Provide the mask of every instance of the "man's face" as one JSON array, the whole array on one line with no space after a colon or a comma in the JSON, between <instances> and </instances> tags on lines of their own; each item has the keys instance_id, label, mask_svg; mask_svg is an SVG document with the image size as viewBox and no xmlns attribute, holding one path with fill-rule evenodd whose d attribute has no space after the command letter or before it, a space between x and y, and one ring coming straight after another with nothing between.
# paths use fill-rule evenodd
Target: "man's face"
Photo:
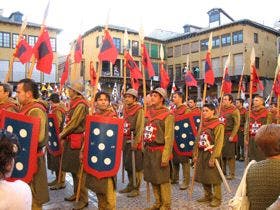
<instances>
[{"instance_id":1,"label":"man's face","mask_svg":"<svg viewBox=\"0 0 280 210\"><path fill-rule=\"evenodd\" d=\"M261 98L257 97L256 96L253 100L253 106L257 107L262 105L263 104L263 100Z\"/></svg>"},{"instance_id":2,"label":"man's face","mask_svg":"<svg viewBox=\"0 0 280 210\"><path fill-rule=\"evenodd\" d=\"M124 98L126 106L127 105L132 105L135 101L134 97L133 96L129 94L125 94Z\"/></svg>"},{"instance_id":3,"label":"man's face","mask_svg":"<svg viewBox=\"0 0 280 210\"><path fill-rule=\"evenodd\" d=\"M159 93L157 93L153 92L152 94L151 92L151 105L156 106L162 104L163 99L162 98Z\"/></svg>"},{"instance_id":4,"label":"man's face","mask_svg":"<svg viewBox=\"0 0 280 210\"><path fill-rule=\"evenodd\" d=\"M214 115L214 110L212 110L207 107L203 107L202 111L202 115L204 119L209 119L213 117Z\"/></svg>"},{"instance_id":5,"label":"man's face","mask_svg":"<svg viewBox=\"0 0 280 210\"><path fill-rule=\"evenodd\" d=\"M194 108L196 104L195 104L194 100L188 100L188 105L190 108Z\"/></svg>"},{"instance_id":6,"label":"man's face","mask_svg":"<svg viewBox=\"0 0 280 210\"><path fill-rule=\"evenodd\" d=\"M26 92L24 90L23 83L19 83L17 86L17 94L18 102L23 105L27 103L30 97L30 93L31 95L30 91Z\"/></svg>"},{"instance_id":7,"label":"man's face","mask_svg":"<svg viewBox=\"0 0 280 210\"><path fill-rule=\"evenodd\" d=\"M68 89L68 94L70 99L72 99L77 95L75 91L69 88Z\"/></svg>"},{"instance_id":8,"label":"man's face","mask_svg":"<svg viewBox=\"0 0 280 210\"><path fill-rule=\"evenodd\" d=\"M98 98L96 102L96 106L101 110L105 110L107 109L109 105L109 101L106 96L107 95L101 94L99 98Z\"/></svg>"},{"instance_id":9,"label":"man's face","mask_svg":"<svg viewBox=\"0 0 280 210\"><path fill-rule=\"evenodd\" d=\"M231 104L231 101L229 100L229 96L224 96L222 100L222 104L225 106L227 106Z\"/></svg>"},{"instance_id":10,"label":"man's face","mask_svg":"<svg viewBox=\"0 0 280 210\"><path fill-rule=\"evenodd\" d=\"M176 106L180 104L181 102L182 104L182 99L181 98L178 94L174 94L172 98L173 102Z\"/></svg>"},{"instance_id":11,"label":"man's face","mask_svg":"<svg viewBox=\"0 0 280 210\"><path fill-rule=\"evenodd\" d=\"M236 107L241 108L242 107L242 103L238 100L236 100Z\"/></svg>"},{"instance_id":12,"label":"man's face","mask_svg":"<svg viewBox=\"0 0 280 210\"><path fill-rule=\"evenodd\" d=\"M0 86L0 101L4 100L9 97L8 96L9 93L4 91L4 90L3 86Z\"/></svg>"}]
</instances>

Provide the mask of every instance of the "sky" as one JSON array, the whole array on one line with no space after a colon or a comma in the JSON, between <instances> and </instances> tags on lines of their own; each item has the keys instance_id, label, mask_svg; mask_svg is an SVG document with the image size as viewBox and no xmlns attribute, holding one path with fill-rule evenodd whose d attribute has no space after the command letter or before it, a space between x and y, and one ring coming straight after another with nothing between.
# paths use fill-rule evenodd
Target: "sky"
<instances>
[{"instance_id":1,"label":"sky","mask_svg":"<svg viewBox=\"0 0 280 210\"><path fill-rule=\"evenodd\" d=\"M81 0L77 1L65 0L50 0L50 6L46 24L48 26L59 28L63 30L57 37L57 48L59 54L67 54L70 49L70 42L86 31L91 29L98 25L105 25L109 13L109 24L122 26L134 29L138 31L141 25L143 25L145 35L147 35L155 29L160 29L182 33L183 31L183 25L188 24L204 27L208 27L208 17L207 12L213 8L221 8L235 20L245 19L249 19L271 27L272 27L277 20L280 20L279 5L279 0L268 0L264 1L248 0L175 0L169 1L163 0L159 1L153 0L105 0L101 1L91 0ZM24 14L28 21L40 24L42 23L43 16L48 0L0 0L0 9L3 9L3 16L8 17L12 12L19 11Z\"/></svg>"}]
</instances>

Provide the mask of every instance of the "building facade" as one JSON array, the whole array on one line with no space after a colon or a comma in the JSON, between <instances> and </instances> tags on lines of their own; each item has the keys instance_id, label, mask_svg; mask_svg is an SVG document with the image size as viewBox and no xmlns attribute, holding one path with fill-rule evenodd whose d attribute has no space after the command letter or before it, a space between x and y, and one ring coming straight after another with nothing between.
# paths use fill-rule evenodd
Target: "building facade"
<instances>
[{"instance_id":1,"label":"building facade","mask_svg":"<svg viewBox=\"0 0 280 210\"><path fill-rule=\"evenodd\" d=\"M189 66L198 81L198 99L200 96L203 83L205 59L208 46L208 40L211 32L213 45L211 53L212 62L215 78L215 84L209 90L210 95L217 96L220 90L224 66L229 53L231 54L229 72L233 85L233 94L237 93L239 80L244 66L244 82L248 92L249 87L250 63L250 57L252 48L254 47L256 56L256 69L266 89L259 94L268 95L272 86L279 49L279 43L280 31L255 22L247 19L235 21L221 9L215 8L208 12L209 18L209 27L205 28L189 25L184 25L184 33L175 33L163 31L159 31L148 37L145 37L144 41L152 60L156 75L153 79L153 83L155 86L159 85L159 72L160 56L159 58L160 45L163 44L165 53L165 67L168 72L171 81L175 81L176 86L183 91L185 90L184 73L188 54L189 56ZM126 28L128 34L129 44L129 48L132 55L137 64L140 64L141 58L141 51L139 35L137 31L123 27L109 25L108 29L119 52L118 58L114 66L108 62L103 62L101 82L105 87L112 88L114 83L123 84L124 53L124 33ZM91 60L95 62L95 66L97 69L99 48L104 32L104 26L97 26L83 34L83 61L81 67L81 75L85 80L89 80L89 64ZM190 94L197 94L197 88L190 88ZM147 80L147 89L149 89L150 82ZM170 83L170 89L172 84Z\"/></svg>"},{"instance_id":2,"label":"building facade","mask_svg":"<svg viewBox=\"0 0 280 210\"><path fill-rule=\"evenodd\" d=\"M9 62L14 52L17 42L19 35L20 29L23 21L22 20L23 14L19 12L13 12L9 17L5 17L0 14L0 81L3 82L6 76L9 66ZM49 75L36 70L36 64L33 71L32 78L37 82L48 82L54 83L59 81L58 73L57 46L57 36L61 31L61 29L47 27L49 34L54 57L53 61L51 74ZM13 65L13 69L12 74L10 78L10 82L16 82L26 77L29 69L30 63L23 64L16 58ZM34 46L38 38L41 27L41 24L32 23L28 22L25 30L23 34L26 40L30 46Z\"/></svg>"}]
</instances>

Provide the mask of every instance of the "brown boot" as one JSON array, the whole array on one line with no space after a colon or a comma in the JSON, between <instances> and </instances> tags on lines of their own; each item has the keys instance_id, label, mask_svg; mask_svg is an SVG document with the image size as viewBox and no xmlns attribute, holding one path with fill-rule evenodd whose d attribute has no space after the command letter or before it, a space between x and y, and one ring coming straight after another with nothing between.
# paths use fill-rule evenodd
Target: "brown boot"
<instances>
[{"instance_id":1,"label":"brown boot","mask_svg":"<svg viewBox=\"0 0 280 210\"><path fill-rule=\"evenodd\" d=\"M211 202L212 198L208 196L205 196L201 198L196 200L198 202Z\"/></svg>"},{"instance_id":2,"label":"brown boot","mask_svg":"<svg viewBox=\"0 0 280 210\"><path fill-rule=\"evenodd\" d=\"M139 194L139 190L135 189L133 190L128 194L127 193L127 197L134 197L139 196L140 192Z\"/></svg>"},{"instance_id":3,"label":"brown boot","mask_svg":"<svg viewBox=\"0 0 280 210\"><path fill-rule=\"evenodd\" d=\"M217 207L221 205L221 200L216 199L214 198L209 205L211 207Z\"/></svg>"}]
</instances>

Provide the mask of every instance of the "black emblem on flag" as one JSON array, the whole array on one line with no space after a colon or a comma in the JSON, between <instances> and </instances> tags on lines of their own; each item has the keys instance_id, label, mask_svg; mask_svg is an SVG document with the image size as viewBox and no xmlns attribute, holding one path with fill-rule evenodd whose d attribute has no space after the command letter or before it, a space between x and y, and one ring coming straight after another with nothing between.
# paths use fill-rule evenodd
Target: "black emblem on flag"
<instances>
[{"instance_id":1,"label":"black emblem on flag","mask_svg":"<svg viewBox=\"0 0 280 210\"><path fill-rule=\"evenodd\" d=\"M42 42L39 47L38 50L39 55L39 59L43 58L45 56L49 53L49 50L45 42Z\"/></svg>"},{"instance_id":2,"label":"black emblem on flag","mask_svg":"<svg viewBox=\"0 0 280 210\"><path fill-rule=\"evenodd\" d=\"M22 57L20 56L26 51L26 47L23 45L22 44L18 50L18 57Z\"/></svg>"},{"instance_id":3,"label":"black emblem on flag","mask_svg":"<svg viewBox=\"0 0 280 210\"><path fill-rule=\"evenodd\" d=\"M103 52L111 48L112 48L112 46L110 42L108 41L110 40L104 40L101 50L101 52Z\"/></svg>"}]
</instances>

